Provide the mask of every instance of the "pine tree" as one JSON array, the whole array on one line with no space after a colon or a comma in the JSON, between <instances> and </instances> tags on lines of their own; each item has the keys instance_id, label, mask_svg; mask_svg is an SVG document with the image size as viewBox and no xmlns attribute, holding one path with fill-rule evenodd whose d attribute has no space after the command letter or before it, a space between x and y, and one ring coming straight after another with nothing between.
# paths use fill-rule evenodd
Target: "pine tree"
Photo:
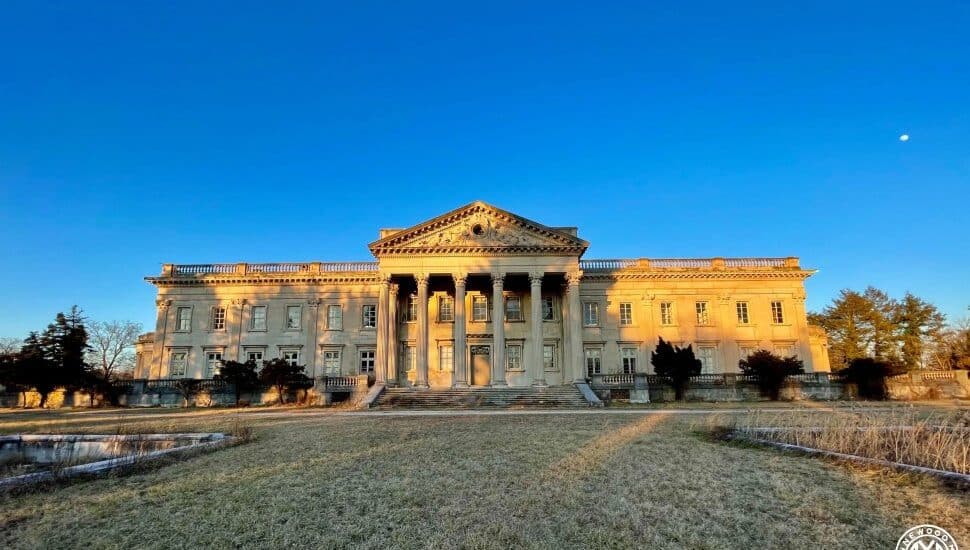
<instances>
[{"instance_id":1,"label":"pine tree","mask_svg":"<svg viewBox=\"0 0 970 550\"><path fill-rule=\"evenodd\" d=\"M923 363L923 355L928 343L937 341L941 338L945 325L945 316L933 305L908 292L901 301L897 312L896 323L899 328L902 345L902 356L903 364L907 370L911 370L921 368Z\"/></svg>"},{"instance_id":2,"label":"pine tree","mask_svg":"<svg viewBox=\"0 0 970 550\"><path fill-rule=\"evenodd\" d=\"M669 377L675 390L675 395L678 400L683 398L691 376L699 375L703 367L701 361L695 357L691 344L684 348L674 346L660 337L655 351L651 353L651 362L654 367L654 372L659 375Z\"/></svg>"}]
</instances>

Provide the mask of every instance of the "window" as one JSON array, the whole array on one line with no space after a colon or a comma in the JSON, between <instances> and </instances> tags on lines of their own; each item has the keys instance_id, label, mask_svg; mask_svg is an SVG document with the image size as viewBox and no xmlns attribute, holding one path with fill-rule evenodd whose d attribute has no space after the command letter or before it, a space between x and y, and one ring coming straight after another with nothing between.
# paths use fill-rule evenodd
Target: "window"
<instances>
[{"instance_id":1,"label":"window","mask_svg":"<svg viewBox=\"0 0 970 550\"><path fill-rule=\"evenodd\" d=\"M506 321L512 322L523 321L522 315L521 298L517 296L508 296L505 300L505 313Z\"/></svg>"},{"instance_id":2,"label":"window","mask_svg":"<svg viewBox=\"0 0 970 550\"><path fill-rule=\"evenodd\" d=\"M362 374L373 373L375 365L375 350L360 350L359 354L360 360L360 373Z\"/></svg>"},{"instance_id":3,"label":"window","mask_svg":"<svg viewBox=\"0 0 970 550\"><path fill-rule=\"evenodd\" d=\"M218 372L222 362L222 351L208 351L206 354L206 363L205 378L211 378Z\"/></svg>"},{"instance_id":4,"label":"window","mask_svg":"<svg viewBox=\"0 0 970 550\"><path fill-rule=\"evenodd\" d=\"M601 373L601 350L597 348L587 348L585 351L585 356L587 375L590 376Z\"/></svg>"},{"instance_id":5,"label":"window","mask_svg":"<svg viewBox=\"0 0 970 550\"><path fill-rule=\"evenodd\" d=\"M698 358L701 362L702 367L701 374L710 374L715 373L716 365L716 348L711 346L698 346Z\"/></svg>"},{"instance_id":6,"label":"window","mask_svg":"<svg viewBox=\"0 0 970 550\"><path fill-rule=\"evenodd\" d=\"M625 374L632 374L636 372L637 362L637 349L635 348L626 347L621 349L621 360L622 372Z\"/></svg>"},{"instance_id":7,"label":"window","mask_svg":"<svg viewBox=\"0 0 970 550\"><path fill-rule=\"evenodd\" d=\"M444 345L439 347L439 371L452 371L454 366L454 348L450 345Z\"/></svg>"},{"instance_id":8,"label":"window","mask_svg":"<svg viewBox=\"0 0 970 550\"><path fill-rule=\"evenodd\" d=\"M748 303L740 301L736 303L736 307L737 321L739 325L745 325L749 324Z\"/></svg>"},{"instance_id":9,"label":"window","mask_svg":"<svg viewBox=\"0 0 970 550\"><path fill-rule=\"evenodd\" d=\"M324 350L324 365L325 371L328 376L339 376L341 373L341 352L338 350Z\"/></svg>"},{"instance_id":10,"label":"window","mask_svg":"<svg viewBox=\"0 0 970 550\"><path fill-rule=\"evenodd\" d=\"M555 359L555 345L543 345L543 362L544 370L551 371L557 370Z\"/></svg>"},{"instance_id":11,"label":"window","mask_svg":"<svg viewBox=\"0 0 970 550\"><path fill-rule=\"evenodd\" d=\"M783 305L781 301L772 301L771 306L772 322L775 324L784 324L784 318Z\"/></svg>"},{"instance_id":12,"label":"window","mask_svg":"<svg viewBox=\"0 0 970 550\"><path fill-rule=\"evenodd\" d=\"M486 296L482 295L476 295L472 297L472 321L477 322L488 322L488 301Z\"/></svg>"},{"instance_id":13,"label":"window","mask_svg":"<svg viewBox=\"0 0 970 550\"><path fill-rule=\"evenodd\" d=\"M746 359L753 354L758 351L758 347L741 345L739 347L740 351L739 355L742 360Z\"/></svg>"},{"instance_id":14,"label":"window","mask_svg":"<svg viewBox=\"0 0 970 550\"><path fill-rule=\"evenodd\" d=\"M267 327L267 306L253 306L251 309L251 315L250 330L259 331L265 331Z\"/></svg>"},{"instance_id":15,"label":"window","mask_svg":"<svg viewBox=\"0 0 970 550\"><path fill-rule=\"evenodd\" d=\"M695 302L696 324L701 326L710 325L710 318L709 303L705 301Z\"/></svg>"},{"instance_id":16,"label":"window","mask_svg":"<svg viewBox=\"0 0 970 550\"><path fill-rule=\"evenodd\" d=\"M333 304L328 306L327 313L327 329L332 330L342 330L342 307L339 305Z\"/></svg>"},{"instance_id":17,"label":"window","mask_svg":"<svg viewBox=\"0 0 970 550\"><path fill-rule=\"evenodd\" d=\"M555 321L554 304L554 298L550 296L542 297L542 317L543 321Z\"/></svg>"},{"instance_id":18,"label":"window","mask_svg":"<svg viewBox=\"0 0 970 550\"><path fill-rule=\"evenodd\" d=\"M445 295L439 297L438 308L438 312L439 322L454 322L454 297Z\"/></svg>"},{"instance_id":19,"label":"window","mask_svg":"<svg viewBox=\"0 0 970 550\"><path fill-rule=\"evenodd\" d=\"M674 324L673 306L673 302L660 302L660 308L661 324L664 325L669 326Z\"/></svg>"},{"instance_id":20,"label":"window","mask_svg":"<svg viewBox=\"0 0 970 550\"><path fill-rule=\"evenodd\" d=\"M300 358L300 351L297 349L281 349L281 358L291 365L298 365Z\"/></svg>"},{"instance_id":21,"label":"window","mask_svg":"<svg viewBox=\"0 0 970 550\"><path fill-rule=\"evenodd\" d=\"M362 309L362 328L377 328L377 305L364 305Z\"/></svg>"},{"instance_id":22,"label":"window","mask_svg":"<svg viewBox=\"0 0 970 550\"><path fill-rule=\"evenodd\" d=\"M620 325L633 325L632 303L620 303L619 308L619 319Z\"/></svg>"},{"instance_id":23,"label":"window","mask_svg":"<svg viewBox=\"0 0 970 550\"><path fill-rule=\"evenodd\" d=\"M774 350L775 355L785 358L794 356L796 355L794 346L786 344L780 345L775 345Z\"/></svg>"},{"instance_id":24,"label":"window","mask_svg":"<svg viewBox=\"0 0 970 550\"><path fill-rule=\"evenodd\" d=\"M174 351L170 353L170 371L169 375L171 378L182 377L186 375L188 352L184 351Z\"/></svg>"},{"instance_id":25,"label":"window","mask_svg":"<svg viewBox=\"0 0 970 550\"><path fill-rule=\"evenodd\" d=\"M191 319L192 307L179 307L177 310L177 314L176 331L185 332L189 332L191 329Z\"/></svg>"},{"instance_id":26,"label":"window","mask_svg":"<svg viewBox=\"0 0 970 550\"><path fill-rule=\"evenodd\" d=\"M404 364L408 372L416 370L416 347L408 345L404 349Z\"/></svg>"},{"instance_id":27,"label":"window","mask_svg":"<svg viewBox=\"0 0 970 550\"><path fill-rule=\"evenodd\" d=\"M583 322L584 326L597 326L599 323L599 303L595 302L583 302Z\"/></svg>"},{"instance_id":28,"label":"window","mask_svg":"<svg viewBox=\"0 0 970 550\"><path fill-rule=\"evenodd\" d=\"M289 305L286 309L286 323L285 328L288 330L299 330L301 327L301 312L302 314L301 306L297 305Z\"/></svg>"},{"instance_id":29,"label":"window","mask_svg":"<svg viewBox=\"0 0 970 550\"><path fill-rule=\"evenodd\" d=\"M410 294L407 298L403 314L404 314L404 322L417 322L417 296L414 294Z\"/></svg>"},{"instance_id":30,"label":"window","mask_svg":"<svg viewBox=\"0 0 970 550\"><path fill-rule=\"evenodd\" d=\"M261 366L263 361L264 353L262 350L246 350L246 361L255 363L257 366Z\"/></svg>"},{"instance_id":31,"label":"window","mask_svg":"<svg viewBox=\"0 0 970 550\"><path fill-rule=\"evenodd\" d=\"M522 370L522 345L510 345L506 347L506 368L510 371L515 371Z\"/></svg>"},{"instance_id":32,"label":"window","mask_svg":"<svg viewBox=\"0 0 970 550\"><path fill-rule=\"evenodd\" d=\"M226 308L221 306L216 306L211 309L210 320L210 326L211 330L225 330L226 314Z\"/></svg>"}]
</instances>

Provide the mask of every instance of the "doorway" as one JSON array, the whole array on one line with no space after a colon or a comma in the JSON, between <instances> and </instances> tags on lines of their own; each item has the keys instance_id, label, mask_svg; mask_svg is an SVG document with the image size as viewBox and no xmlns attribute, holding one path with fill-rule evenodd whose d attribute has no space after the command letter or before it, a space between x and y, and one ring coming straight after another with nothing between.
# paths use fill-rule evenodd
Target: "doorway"
<instances>
[{"instance_id":1,"label":"doorway","mask_svg":"<svg viewBox=\"0 0 970 550\"><path fill-rule=\"evenodd\" d=\"M471 377L470 384L476 386L486 386L489 384L491 371L490 350L490 345L470 345L471 369Z\"/></svg>"}]
</instances>

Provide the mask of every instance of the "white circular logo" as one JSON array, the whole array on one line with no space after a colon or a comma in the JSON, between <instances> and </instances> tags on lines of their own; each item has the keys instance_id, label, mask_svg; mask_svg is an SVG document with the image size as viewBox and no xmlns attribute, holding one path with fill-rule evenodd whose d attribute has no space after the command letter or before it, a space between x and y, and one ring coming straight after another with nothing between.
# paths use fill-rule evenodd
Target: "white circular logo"
<instances>
[{"instance_id":1,"label":"white circular logo","mask_svg":"<svg viewBox=\"0 0 970 550\"><path fill-rule=\"evenodd\" d=\"M945 530L939 527L932 525L921 525L911 528L904 533L897 543L896 550L959 550L956 542L950 534Z\"/></svg>"}]
</instances>

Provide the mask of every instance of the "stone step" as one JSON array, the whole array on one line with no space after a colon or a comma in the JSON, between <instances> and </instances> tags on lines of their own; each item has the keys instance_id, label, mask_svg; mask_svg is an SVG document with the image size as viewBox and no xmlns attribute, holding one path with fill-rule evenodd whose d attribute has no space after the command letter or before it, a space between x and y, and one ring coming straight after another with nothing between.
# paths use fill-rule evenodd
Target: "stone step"
<instances>
[{"instance_id":1,"label":"stone step","mask_svg":"<svg viewBox=\"0 0 970 550\"><path fill-rule=\"evenodd\" d=\"M375 405L378 409L393 409L397 408L418 409L450 408L455 409L492 408L579 408L590 406L575 386L553 386L544 388L521 387L485 388L445 388L439 389L387 388Z\"/></svg>"}]
</instances>

